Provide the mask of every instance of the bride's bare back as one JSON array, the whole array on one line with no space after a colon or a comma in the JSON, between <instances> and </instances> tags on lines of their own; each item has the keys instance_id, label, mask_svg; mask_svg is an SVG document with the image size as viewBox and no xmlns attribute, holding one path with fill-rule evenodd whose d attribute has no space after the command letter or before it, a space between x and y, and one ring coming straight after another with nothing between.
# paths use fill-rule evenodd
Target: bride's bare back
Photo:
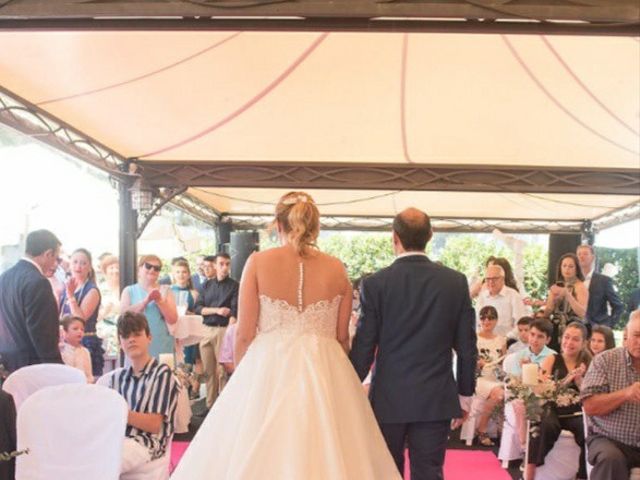
<instances>
[{"instance_id":1,"label":"bride's bare back","mask_svg":"<svg viewBox=\"0 0 640 480\"><path fill-rule=\"evenodd\" d=\"M348 351L348 325L352 304L352 290L343 265L338 259L318 251L310 251L308 256L302 257L289 245L284 246L253 254L247 262L242 278L240 287L238 336L236 364L243 355L243 340L250 342L255 337L260 307L259 297L263 295L273 300L282 300L302 310L308 306L323 301L331 301L341 296L337 327L337 339Z\"/></svg>"}]
</instances>

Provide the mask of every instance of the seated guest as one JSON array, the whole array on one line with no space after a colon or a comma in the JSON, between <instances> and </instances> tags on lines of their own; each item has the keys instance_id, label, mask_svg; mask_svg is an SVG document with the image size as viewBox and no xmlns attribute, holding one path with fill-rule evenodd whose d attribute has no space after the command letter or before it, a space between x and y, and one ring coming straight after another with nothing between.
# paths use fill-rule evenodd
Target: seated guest
<instances>
[{"instance_id":1,"label":"seated guest","mask_svg":"<svg viewBox=\"0 0 640 480\"><path fill-rule=\"evenodd\" d=\"M556 353L556 352L547 346L551 338L553 328L550 322L544 318L540 318L533 321L530 325L528 347L515 353L515 359L511 367L505 368L505 372L510 375L520 377L522 374L522 365L525 363L534 363L540 366L545 358ZM526 443L526 415L524 403L520 400L516 400L512 402L515 415L516 429L523 451Z\"/></svg>"},{"instance_id":2,"label":"seated guest","mask_svg":"<svg viewBox=\"0 0 640 480\"><path fill-rule=\"evenodd\" d=\"M88 383L93 383L94 379L92 369L92 364L89 351L82 345L82 339L84 335L84 327L85 323L82 318L68 315L62 319L61 323L63 330L63 342L61 346L61 355L64 363L69 366L76 368L84 372Z\"/></svg>"},{"instance_id":3,"label":"seated guest","mask_svg":"<svg viewBox=\"0 0 640 480\"><path fill-rule=\"evenodd\" d=\"M233 322L228 326L223 340L219 361L225 372L228 381L235 369L234 359L234 345L237 322Z\"/></svg>"},{"instance_id":4,"label":"seated guest","mask_svg":"<svg viewBox=\"0 0 640 480\"><path fill-rule=\"evenodd\" d=\"M589 342L589 349L593 357L594 356L606 350L609 350L615 348L615 341L612 329L604 325L599 325L597 324L592 327L592 333Z\"/></svg>"},{"instance_id":5,"label":"seated guest","mask_svg":"<svg viewBox=\"0 0 640 480\"><path fill-rule=\"evenodd\" d=\"M515 353L525 349L528 347L529 336L529 332L530 326L533 321L533 317L525 316L519 319L517 323L518 336L518 340L510 345L507 350L507 354Z\"/></svg>"},{"instance_id":6,"label":"seated guest","mask_svg":"<svg viewBox=\"0 0 640 480\"><path fill-rule=\"evenodd\" d=\"M545 457L551 450L559 437L561 430L567 430L573 433L576 442L581 449L577 479L587 479L585 460L585 434L583 424L581 403L577 402L569 405L558 405L553 402L548 402L544 407L539 425L533 424L529 436L529 445L525 479L534 479L536 467L544 464ZM567 386L578 397L584 374L591 360L591 356L586 350L587 328L580 322L572 322L565 328L561 341L561 353L548 356L542 361L542 378L551 378Z\"/></svg>"},{"instance_id":7,"label":"seated guest","mask_svg":"<svg viewBox=\"0 0 640 480\"><path fill-rule=\"evenodd\" d=\"M519 376L522 374L522 363L534 363L541 365L542 361L548 356L557 353L551 349L547 345L551 338L553 328L550 322L545 319L536 319L531 324L529 330L528 347L515 353L516 359L513 366L510 370L505 370L508 375Z\"/></svg>"},{"instance_id":8,"label":"seated guest","mask_svg":"<svg viewBox=\"0 0 640 480\"><path fill-rule=\"evenodd\" d=\"M488 305L492 306L498 311L498 324L496 327L496 333L511 338L516 338L515 325L518 319L527 315L527 309L522 298L517 290L507 286L505 282L505 271L500 265L494 264L489 264L486 269L485 275L486 289L482 289L479 293L476 306L479 310Z\"/></svg>"},{"instance_id":9,"label":"seated guest","mask_svg":"<svg viewBox=\"0 0 640 480\"><path fill-rule=\"evenodd\" d=\"M496 371L499 367L499 363L506 353L506 338L493 332L498 322L498 315L496 309L491 306L485 306L480 311L480 329L477 335L477 343L478 353L477 368L481 375L477 378L475 394L481 398L485 399L485 404L477 423L478 441L483 446L493 446L494 444L486 432L489 419L496 405L504 400L504 384L497 379Z\"/></svg>"},{"instance_id":10,"label":"seated guest","mask_svg":"<svg viewBox=\"0 0 640 480\"><path fill-rule=\"evenodd\" d=\"M586 374L581 387L581 395L585 412L589 417L589 432L587 442L589 463L594 466L589 477L593 480L628 479L632 468L640 468L640 310L635 310L630 316L627 326L627 339L626 346L605 351L595 357Z\"/></svg>"},{"instance_id":11,"label":"seated guest","mask_svg":"<svg viewBox=\"0 0 640 480\"><path fill-rule=\"evenodd\" d=\"M129 410L123 450L121 473L125 473L163 456L173 435L174 427L174 418L178 396L178 385L169 367L165 364L160 364L150 353L151 337L149 325L144 315L128 311L118 318L118 333L122 347L131 365L112 377L111 387L119 392L129 404Z\"/></svg>"}]
</instances>

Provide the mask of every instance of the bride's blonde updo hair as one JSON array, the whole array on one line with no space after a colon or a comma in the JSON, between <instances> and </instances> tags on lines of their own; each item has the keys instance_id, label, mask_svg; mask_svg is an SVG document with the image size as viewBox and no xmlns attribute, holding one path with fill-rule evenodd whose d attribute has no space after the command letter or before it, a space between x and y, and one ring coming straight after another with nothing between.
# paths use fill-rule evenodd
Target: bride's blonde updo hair
<instances>
[{"instance_id":1,"label":"bride's blonde updo hair","mask_svg":"<svg viewBox=\"0 0 640 480\"><path fill-rule=\"evenodd\" d=\"M275 218L286 235L290 243L295 249L299 255L306 256L310 253L310 249L316 248L316 241L319 234L319 225L320 215L317 207L312 197L308 194L304 192L293 191L282 196L276 205Z\"/></svg>"}]
</instances>

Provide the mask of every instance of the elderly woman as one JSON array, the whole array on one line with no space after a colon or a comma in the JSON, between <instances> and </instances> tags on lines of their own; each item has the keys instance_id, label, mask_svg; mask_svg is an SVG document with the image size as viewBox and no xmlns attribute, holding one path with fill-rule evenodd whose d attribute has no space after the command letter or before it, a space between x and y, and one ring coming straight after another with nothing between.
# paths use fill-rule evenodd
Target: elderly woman
<instances>
[{"instance_id":1,"label":"elderly woman","mask_svg":"<svg viewBox=\"0 0 640 480\"><path fill-rule=\"evenodd\" d=\"M66 283L65 288L60 299L60 312L61 318L68 315L80 318L85 322L84 335L82 339L82 345L89 350L91 357L92 370L95 377L102 375L104 364L104 352L101 338L97 336L96 329L101 299L101 295L96 283L95 271L92 266L92 258L90 252L82 247L73 252L70 258L70 276Z\"/></svg>"},{"instance_id":2,"label":"elderly woman","mask_svg":"<svg viewBox=\"0 0 640 480\"><path fill-rule=\"evenodd\" d=\"M100 269L104 277L104 282L100 285L100 289L102 296L102 300L99 311L97 328L99 336L104 340L104 347L107 354L112 356L117 355L119 347L119 342L117 336L116 326L117 318L120 313L120 286L119 263L118 257L108 255L103 257L100 263Z\"/></svg>"},{"instance_id":3,"label":"elderly woman","mask_svg":"<svg viewBox=\"0 0 640 480\"><path fill-rule=\"evenodd\" d=\"M162 265L160 258L155 255L145 255L139 258L138 267L138 282L125 288L122 293L121 302L121 312L130 311L144 314L148 320L152 340L149 351L151 355L157 359L161 353L174 353L175 342L169 331L168 326L177 322L177 311L173 293L168 286L159 286L158 280Z\"/></svg>"},{"instance_id":4,"label":"elderly woman","mask_svg":"<svg viewBox=\"0 0 640 480\"><path fill-rule=\"evenodd\" d=\"M554 330L548 347L558 352L560 348L559 340L562 336L565 326L574 321L584 322L588 301L588 290L583 282L584 278L576 254L568 253L560 257L557 265L556 276L556 283L550 287L546 306L544 312L545 316L551 320Z\"/></svg>"}]
</instances>

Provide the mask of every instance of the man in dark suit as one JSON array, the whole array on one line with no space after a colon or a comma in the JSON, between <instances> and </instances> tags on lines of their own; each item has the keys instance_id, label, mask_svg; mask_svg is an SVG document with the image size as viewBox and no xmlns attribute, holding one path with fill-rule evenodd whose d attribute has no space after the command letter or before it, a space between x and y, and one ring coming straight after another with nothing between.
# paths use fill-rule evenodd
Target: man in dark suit
<instances>
[{"instance_id":1,"label":"man in dark suit","mask_svg":"<svg viewBox=\"0 0 640 480\"><path fill-rule=\"evenodd\" d=\"M6 369L11 372L27 365L42 363L62 363L58 345L59 332L58 311L52 288L47 278L53 275L57 267L61 242L48 230L37 230L27 235L25 255L19 262L0 276L0 358Z\"/></svg>"},{"instance_id":2,"label":"man in dark suit","mask_svg":"<svg viewBox=\"0 0 640 480\"><path fill-rule=\"evenodd\" d=\"M475 372L477 355L474 311L471 305L467 280L463 274L430 261L423 251L432 235L429 217L422 211L411 208L396 215L393 225L393 246L397 259L388 267L363 280L361 284L361 313L350 357L360 379L365 379L375 358L375 363L369 395L372 406L384 437L400 472L404 472L404 446L408 439L412 480L441 479L448 434L452 419L460 419L468 414L475 385ZM455 379L452 367L453 349L457 355L457 374Z\"/></svg>"},{"instance_id":3,"label":"man in dark suit","mask_svg":"<svg viewBox=\"0 0 640 480\"><path fill-rule=\"evenodd\" d=\"M613 328L618 320L624 309L624 304L618 295L615 289L611 278L602 274L595 272L595 253L593 247L587 244L584 244L577 247L576 254L578 258L582 272L585 278L584 284L588 289L589 294L586 314L585 319L591 325L601 324ZM609 307L611 312L609 315Z\"/></svg>"}]
</instances>

